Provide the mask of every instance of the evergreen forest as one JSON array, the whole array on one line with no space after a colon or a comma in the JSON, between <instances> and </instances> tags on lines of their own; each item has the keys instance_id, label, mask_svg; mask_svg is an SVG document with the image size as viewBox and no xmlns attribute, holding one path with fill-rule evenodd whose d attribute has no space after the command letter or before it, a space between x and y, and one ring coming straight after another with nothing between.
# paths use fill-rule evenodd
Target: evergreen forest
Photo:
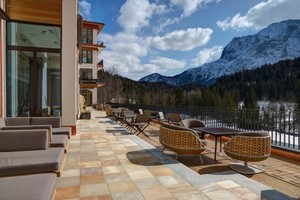
<instances>
[{"instance_id":1,"label":"evergreen forest","mask_svg":"<svg viewBox=\"0 0 300 200\"><path fill-rule=\"evenodd\" d=\"M193 84L177 87L161 83L139 82L119 76L113 67L105 71L99 71L98 77L100 82L104 83L104 87L98 88L98 102L102 103L113 100L118 102L139 104L144 105L169 106L195 106L210 107L237 108L240 101L244 102L244 107L251 109L257 108L257 100L297 102L300 106L300 58L292 60L286 60L273 64L268 64L256 69L243 71L232 75L221 77L212 86L194 85Z\"/></svg>"}]
</instances>

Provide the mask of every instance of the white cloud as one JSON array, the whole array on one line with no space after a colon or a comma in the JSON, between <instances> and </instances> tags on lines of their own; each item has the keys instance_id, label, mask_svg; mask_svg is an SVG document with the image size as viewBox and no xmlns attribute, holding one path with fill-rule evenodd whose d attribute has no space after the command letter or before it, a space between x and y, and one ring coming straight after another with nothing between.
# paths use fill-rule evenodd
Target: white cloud
<instances>
[{"instance_id":1,"label":"white cloud","mask_svg":"<svg viewBox=\"0 0 300 200\"><path fill-rule=\"evenodd\" d=\"M202 50L198 53L197 58L193 59L192 62L195 67L197 67L203 65L205 63L211 62L220 58L221 54L222 54L223 48L222 46L214 46L214 47L207 49L209 48L206 48Z\"/></svg>"},{"instance_id":2,"label":"white cloud","mask_svg":"<svg viewBox=\"0 0 300 200\"><path fill-rule=\"evenodd\" d=\"M263 28L267 26L272 23L281 21L289 19L299 19L300 17L299 7L300 7L300 0L267 0L269 1L264 1L256 5L250 9L244 16L239 13L232 17L233 18L228 18L224 20L217 22L217 25L224 30L231 28L236 29L242 29L249 28L258 29Z\"/></svg>"},{"instance_id":3,"label":"white cloud","mask_svg":"<svg viewBox=\"0 0 300 200\"><path fill-rule=\"evenodd\" d=\"M154 64L160 67L162 70L171 69L183 68L185 66L186 62L186 61L183 60L179 61L177 60L164 57L163 57L157 56L159 57L155 57L155 58L150 60L150 63Z\"/></svg>"},{"instance_id":4,"label":"white cloud","mask_svg":"<svg viewBox=\"0 0 300 200\"><path fill-rule=\"evenodd\" d=\"M135 32L140 30L141 28L149 26L149 22L153 14L163 14L167 12L166 7L165 5L158 5L154 3L149 3L149 1L147 0L127 0L122 6L120 10L120 15L117 20L119 24L123 27L126 32Z\"/></svg>"},{"instance_id":5,"label":"white cloud","mask_svg":"<svg viewBox=\"0 0 300 200\"><path fill-rule=\"evenodd\" d=\"M186 51L205 45L210 39L213 32L211 29L207 28L190 28L186 30L180 30L174 31L165 35L161 37L162 36L149 37L148 39L150 42L152 47L162 50L173 50Z\"/></svg>"},{"instance_id":6,"label":"white cloud","mask_svg":"<svg viewBox=\"0 0 300 200\"><path fill-rule=\"evenodd\" d=\"M179 7L183 10L183 14L182 14L184 17L189 16L193 13L200 7L205 5L214 1L218 2L221 0L170 0L170 4Z\"/></svg>"},{"instance_id":7,"label":"white cloud","mask_svg":"<svg viewBox=\"0 0 300 200\"><path fill-rule=\"evenodd\" d=\"M91 14L91 5L88 1L84 0L80 1L79 2L79 9L81 16L82 14L84 18L89 18L89 17Z\"/></svg>"}]
</instances>

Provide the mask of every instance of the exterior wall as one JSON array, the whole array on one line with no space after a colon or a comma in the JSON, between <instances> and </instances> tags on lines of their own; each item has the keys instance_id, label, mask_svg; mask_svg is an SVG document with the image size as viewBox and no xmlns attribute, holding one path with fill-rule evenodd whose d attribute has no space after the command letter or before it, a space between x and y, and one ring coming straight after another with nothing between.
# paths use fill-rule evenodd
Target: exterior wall
<instances>
[{"instance_id":1,"label":"exterior wall","mask_svg":"<svg viewBox=\"0 0 300 200\"><path fill-rule=\"evenodd\" d=\"M63 9L62 18L62 68L61 66L62 72L61 76L62 86L62 126L75 126L78 112L78 97L79 99L78 90L78 68L77 49L76 45L77 37L77 1L71 0L62 0L62 11Z\"/></svg>"},{"instance_id":2,"label":"exterior wall","mask_svg":"<svg viewBox=\"0 0 300 200\"><path fill-rule=\"evenodd\" d=\"M3 117L3 99L3 86L4 82L3 71L4 67L2 66L5 66L3 62L4 50L3 37L4 36L3 31L3 20L0 19L0 117ZM4 3L3 0L1 0L0 5L0 6L4 11L3 7Z\"/></svg>"}]
</instances>

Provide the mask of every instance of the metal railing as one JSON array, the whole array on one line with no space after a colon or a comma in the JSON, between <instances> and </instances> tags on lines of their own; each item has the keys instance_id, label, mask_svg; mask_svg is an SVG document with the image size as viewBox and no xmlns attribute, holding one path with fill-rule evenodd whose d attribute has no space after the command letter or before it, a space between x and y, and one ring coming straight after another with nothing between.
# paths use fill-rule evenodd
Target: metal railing
<instances>
[{"instance_id":1,"label":"metal railing","mask_svg":"<svg viewBox=\"0 0 300 200\"><path fill-rule=\"evenodd\" d=\"M108 103L113 107L125 107L138 112L138 109L157 111L162 111L166 116L170 113L180 113L183 118L196 118L202 120L208 127L229 127L246 131L258 131L262 130L267 131L270 133L272 140L272 145L281 148L298 152L300 153L300 112L286 111L251 110L247 109L236 109L216 108L194 107L166 107L143 105L113 103Z\"/></svg>"}]
</instances>

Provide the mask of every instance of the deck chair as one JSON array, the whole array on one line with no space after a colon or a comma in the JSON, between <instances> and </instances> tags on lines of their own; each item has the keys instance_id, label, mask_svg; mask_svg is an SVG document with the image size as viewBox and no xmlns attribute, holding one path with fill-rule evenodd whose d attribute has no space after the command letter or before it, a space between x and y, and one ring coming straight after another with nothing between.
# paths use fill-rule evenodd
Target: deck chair
<instances>
[{"instance_id":1,"label":"deck chair","mask_svg":"<svg viewBox=\"0 0 300 200\"><path fill-rule=\"evenodd\" d=\"M144 131L148 126L150 123L149 119L147 114L137 114L133 123L131 123L132 128L135 129L134 134L139 135L141 133L142 133L146 136L148 137L148 136Z\"/></svg>"}]
</instances>

